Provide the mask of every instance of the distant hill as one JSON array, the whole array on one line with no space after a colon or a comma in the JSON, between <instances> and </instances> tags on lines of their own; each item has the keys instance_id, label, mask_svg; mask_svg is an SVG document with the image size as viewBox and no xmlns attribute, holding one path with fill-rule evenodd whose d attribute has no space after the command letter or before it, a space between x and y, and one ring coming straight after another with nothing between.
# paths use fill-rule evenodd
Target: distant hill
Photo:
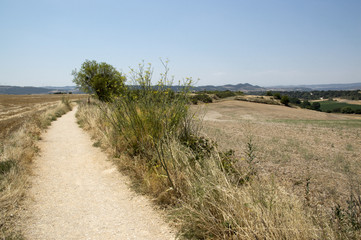
<instances>
[{"instance_id":1,"label":"distant hill","mask_svg":"<svg viewBox=\"0 0 361 240\"><path fill-rule=\"evenodd\" d=\"M20 95L37 94L49 94L58 92L62 92L66 93L70 92L75 93L80 93L76 88L75 86L59 87L35 87L27 86L23 87L15 86L6 86L0 85L0 94Z\"/></svg>"},{"instance_id":2,"label":"distant hill","mask_svg":"<svg viewBox=\"0 0 361 240\"><path fill-rule=\"evenodd\" d=\"M36 87L26 87L8 86L0 86L0 94L10 94L17 95L36 94L46 94L50 92L51 90L46 88Z\"/></svg>"},{"instance_id":3,"label":"distant hill","mask_svg":"<svg viewBox=\"0 0 361 240\"><path fill-rule=\"evenodd\" d=\"M241 91L245 92L254 91L265 91L266 89L262 87L256 85L252 85L248 83L243 84L241 83L239 84L233 85L229 84L220 86L216 86L210 85L194 87L193 89L196 91L205 91L203 90L210 91L224 91L228 90L233 91Z\"/></svg>"},{"instance_id":4,"label":"distant hill","mask_svg":"<svg viewBox=\"0 0 361 240\"><path fill-rule=\"evenodd\" d=\"M50 94L56 92L63 92L82 93L74 86L54 87L50 86L42 87L34 87L4 86L0 86L0 94L24 95L29 94ZM221 86L216 86L210 85L193 87L192 89L195 91L224 91L228 90L233 91L241 91L245 92L254 91L263 91L267 89L261 87L252 85L248 83L241 84L233 85L229 84ZM172 86L172 89L176 91L183 87L179 86ZM135 85L130 87L137 88Z\"/></svg>"},{"instance_id":5,"label":"distant hill","mask_svg":"<svg viewBox=\"0 0 361 240\"><path fill-rule=\"evenodd\" d=\"M198 86L191 88L195 91L224 91L228 90L232 91L255 92L261 92L269 90L276 91L301 91L330 90L357 90L361 89L361 83L341 84L330 84L308 85L297 85L262 87L256 85L252 85L247 83L234 84L236 85L229 84L218 86L208 85L202 86ZM35 87L27 86L23 87L15 86L6 86L0 85L0 94L26 95L29 94L49 94L57 92L62 92L83 93L74 86L52 87L54 86L39 87ZM173 86L172 89L177 90L181 88L180 86Z\"/></svg>"},{"instance_id":6,"label":"distant hill","mask_svg":"<svg viewBox=\"0 0 361 240\"><path fill-rule=\"evenodd\" d=\"M328 84L308 85L303 85L277 86L267 87L268 90L281 91L320 91L325 90L323 91L332 90L357 90L361 89L361 83L351 83L349 84Z\"/></svg>"}]
</instances>

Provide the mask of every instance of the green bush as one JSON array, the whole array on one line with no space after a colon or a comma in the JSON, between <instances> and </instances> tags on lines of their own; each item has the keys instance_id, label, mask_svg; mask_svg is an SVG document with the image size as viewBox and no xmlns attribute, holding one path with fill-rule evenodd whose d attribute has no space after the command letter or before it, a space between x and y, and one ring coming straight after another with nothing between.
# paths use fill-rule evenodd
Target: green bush
<instances>
[{"instance_id":1,"label":"green bush","mask_svg":"<svg viewBox=\"0 0 361 240\"><path fill-rule=\"evenodd\" d=\"M275 99L279 99L280 101L281 98L281 94L279 93L274 93L273 95Z\"/></svg>"},{"instance_id":2,"label":"green bush","mask_svg":"<svg viewBox=\"0 0 361 240\"><path fill-rule=\"evenodd\" d=\"M213 101L212 99L208 94L204 93L199 93L191 97L191 101L194 103L195 102L199 103L197 102L200 101L204 103L212 103Z\"/></svg>"},{"instance_id":3,"label":"green bush","mask_svg":"<svg viewBox=\"0 0 361 240\"><path fill-rule=\"evenodd\" d=\"M292 97L289 99L291 104L301 105L299 104L301 104L301 100L297 98L293 97Z\"/></svg>"},{"instance_id":4,"label":"green bush","mask_svg":"<svg viewBox=\"0 0 361 240\"><path fill-rule=\"evenodd\" d=\"M98 63L94 60L92 61L86 60L82 65L80 71L73 70L72 74L74 77L73 82L82 90L87 93L91 94L95 94L98 99L106 102L110 101L120 94L124 91L124 83L126 80L126 78L112 66L104 62Z\"/></svg>"},{"instance_id":5,"label":"green bush","mask_svg":"<svg viewBox=\"0 0 361 240\"><path fill-rule=\"evenodd\" d=\"M321 104L318 102L314 102L311 104L311 108L312 110L321 111L320 106L321 108Z\"/></svg>"},{"instance_id":6,"label":"green bush","mask_svg":"<svg viewBox=\"0 0 361 240\"><path fill-rule=\"evenodd\" d=\"M303 108L311 109L309 108L311 108L311 104L308 100L304 100L301 104L300 106Z\"/></svg>"},{"instance_id":7,"label":"green bush","mask_svg":"<svg viewBox=\"0 0 361 240\"><path fill-rule=\"evenodd\" d=\"M236 96L236 95L237 94L232 91L226 90L228 91L220 91L215 94L218 98L225 98L229 97Z\"/></svg>"},{"instance_id":8,"label":"green bush","mask_svg":"<svg viewBox=\"0 0 361 240\"><path fill-rule=\"evenodd\" d=\"M288 96L287 95L283 95L281 99L281 103L287 106L288 106L288 105L290 101Z\"/></svg>"},{"instance_id":9,"label":"green bush","mask_svg":"<svg viewBox=\"0 0 361 240\"><path fill-rule=\"evenodd\" d=\"M341 112L346 114L350 114L354 113L353 109L350 107L345 107L341 109Z\"/></svg>"}]
</instances>

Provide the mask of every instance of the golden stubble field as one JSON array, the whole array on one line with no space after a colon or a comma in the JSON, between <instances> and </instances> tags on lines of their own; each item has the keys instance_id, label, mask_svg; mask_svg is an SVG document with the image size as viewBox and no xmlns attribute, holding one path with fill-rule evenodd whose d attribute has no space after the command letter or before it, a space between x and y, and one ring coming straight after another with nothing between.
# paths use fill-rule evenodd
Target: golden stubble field
<instances>
[{"instance_id":1,"label":"golden stubble field","mask_svg":"<svg viewBox=\"0 0 361 240\"><path fill-rule=\"evenodd\" d=\"M61 101L63 97L69 98L70 100L74 100L84 98L88 95L82 95L72 94L64 95L44 94L42 95L0 95L0 139L4 137L22 125L26 120L31 118L35 115L37 115L44 111L50 107L55 106Z\"/></svg>"},{"instance_id":2,"label":"golden stubble field","mask_svg":"<svg viewBox=\"0 0 361 240\"><path fill-rule=\"evenodd\" d=\"M243 159L250 137L256 148L256 166L260 175L274 176L274 180L283 185L288 192L296 194L302 199L316 206L332 207L337 203L343 205L349 196L350 190L357 191L361 182L361 116L325 113L302 109L232 100L228 100L201 106L193 106L194 109L203 112L203 126L202 133L212 139L216 140L220 149L224 150L233 149L239 158Z\"/></svg>"}]
</instances>

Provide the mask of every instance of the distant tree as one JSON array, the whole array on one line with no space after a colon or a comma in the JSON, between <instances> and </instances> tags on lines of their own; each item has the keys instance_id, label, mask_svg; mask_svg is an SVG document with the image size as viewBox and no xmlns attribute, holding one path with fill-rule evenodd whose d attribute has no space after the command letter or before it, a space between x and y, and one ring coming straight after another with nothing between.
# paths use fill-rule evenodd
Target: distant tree
<instances>
[{"instance_id":1,"label":"distant tree","mask_svg":"<svg viewBox=\"0 0 361 240\"><path fill-rule=\"evenodd\" d=\"M341 109L342 114L343 113L350 114L355 113L351 107L345 107Z\"/></svg>"},{"instance_id":2,"label":"distant tree","mask_svg":"<svg viewBox=\"0 0 361 240\"><path fill-rule=\"evenodd\" d=\"M273 96L272 91L267 91L266 94L266 96Z\"/></svg>"},{"instance_id":3,"label":"distant tree","mask_svg":"<svg viewBox=\"0 0 361 240\"><path fill-rule=\"evenodd\" d=\"M288 105L290 101L288 96L287 95L283 95L281 98L281 103L287 106L288 106Z\"/></svg>"},{"instance_id":4,"label":"distant tree","mask_svg":"<svg viewBox=\"0 0 361 240\"><path fill-rule=\"evenodd\" d=\"M192 97L191 101L194 103L198 102L197 103L199 102L197 101L200 101L204 103L212 103L213 101L212 99L208 94L204 93L200 93L196 94L196 95Z\"/></svg>"},{"instance_id":5,"label":"distant tree","mask_svg":"<svg viewBox=\"0 0 361 240\"><path fill-rule=\"evenodd\" d=\"M311 108L312 110L321 111L320 106L321 108L321 104L318 102L313 102L311 106Z\"/></svg>"},{"instance_id":6,"label":"distant tree","mask_svg":"<svg viewBox=\"0 0 361 240\"><path fill-rule=\"evenodd\" d=\"M232 92L234 91L227 90L225 91L217 91L217 93L215 95L219 98L225 98L229 97L236 96L236 93Z\"/></svg>"},{"instance_id":7,"label":"distant tree","mask_svg":"<svg viewBox=\"0 0 361 240\"><path fill-rule=\"evenodd\" d=\"M98 63L95 61L86 60L82 65L80 71L73 70L72 74L74 77L73 82L83 91L90 94L95 94L99 100L107 102L111 101L113 97L117 96L123 92L125 88L124 82L126 81L126 78L112 66L104 62Z\"/></svg>"},{"instance_id":8,"label":"distant tree","mask_svg":"<svg viewBox=\"0 0 361 240\"><path fill-rule=\"evenodd\" d=\"M290 103L300 105L301 104L301 100L295 97L291 97L290 99Z\"/></svg>"},{"instance_id":9,"label":"distant tree","mask_svg":"<svg viewBox=\"0 0 361 240\"><path fill-rule=\"evenodd\" d=\"M302 108L311 108L311 103L307 100L306 100L302 102L301 105Z\"/></svg>"},{"instance_id":10,"label":"distant tree","mask_svg":"<svg viewBox=\"0 0 361 240\"><path fill-rule=\"evenodd\" d=\"M281 99L281 94L279 93L275 93L272 95L276 98L274 99Z\"/></svg>"}]
</instances>

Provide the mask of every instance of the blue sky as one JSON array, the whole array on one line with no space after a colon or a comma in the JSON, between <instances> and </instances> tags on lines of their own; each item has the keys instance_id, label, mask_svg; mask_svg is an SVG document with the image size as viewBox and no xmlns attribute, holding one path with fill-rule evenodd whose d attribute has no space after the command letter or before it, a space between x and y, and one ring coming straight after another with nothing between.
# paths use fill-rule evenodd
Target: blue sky
<instances>
[{"instance_id":1,"label":"blue sky","mask_svg":"<svg viewBox=\"0 0 361 240\"><path fill-rule=\"evenodd\" d=\"M249 83L262 86L300 84L342 83L361 82L361 0L196 0L143 0L119 1L103 0L46 0L40 1L0 0L0 85L37 86L58 86L73 85L71 71L80 67L84 60L105 61L125 73L142 61L152 63L155 68L155 81L161 68L159 58L170 60L171 73L179 80L188 77L199 78L197 85L215 85Z\"/></svg>"}]
</instances>

